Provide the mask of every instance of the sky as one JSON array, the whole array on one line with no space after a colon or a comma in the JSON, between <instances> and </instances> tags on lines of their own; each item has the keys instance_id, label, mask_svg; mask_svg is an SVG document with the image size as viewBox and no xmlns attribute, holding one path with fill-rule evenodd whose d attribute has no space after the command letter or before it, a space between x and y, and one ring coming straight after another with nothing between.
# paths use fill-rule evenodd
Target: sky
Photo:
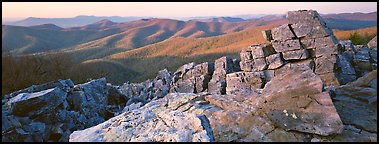
<instances>
[{"instance_id":1,"label":"sky","mask_svg":"<svg viewBox=\"0 0 379 144\"><path fill-rule=\"evenodd\" d=\"M165 18L175 17L213 16L230 16L244 14L285 14L287 11L303 9L310 9L317 10L320 14L339 13L364 12L365 13L377 11L377 2L2 2L2 19L20 19L30 17L53 18L74 17L80 15L109 16L133 16L156 17L167 17Z\"/></svg>"}]
</instances>

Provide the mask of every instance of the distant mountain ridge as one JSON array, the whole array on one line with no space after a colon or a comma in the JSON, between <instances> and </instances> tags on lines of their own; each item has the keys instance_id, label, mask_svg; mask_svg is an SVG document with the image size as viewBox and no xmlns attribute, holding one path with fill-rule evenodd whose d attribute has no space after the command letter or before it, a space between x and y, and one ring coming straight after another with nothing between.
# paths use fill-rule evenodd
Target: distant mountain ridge
<instances>
[{"instance_id":1,"label":"distant mountain ridge","mask_svg":"<svg viewBox=\"0 0 379 144\"><path fill-rule=\"evenodd\" d=\"M351 20L368 21L377 21L377 12L373 12L367 13L355 12L357 13L347 13L331 14L327 14L321 15L323 18L328 19L340 19Z\"/></svg>"},{"instance_id":2,"label":"distant mountain ridge","mask_svg":"<svg viewBox=\"0 0 379 144\"><path fill-rule=\"evenodd\" d=\"M247 21L241 18L235 17L216 17L218 18L203 19L194 19L195 21L206 22L238 22Z\"/></svg>"},{"instance_id":3,"label":"distant mountain ridge","mask_svg":"<svg viewBox=\"0 0 379 144\"><path fill-rule=\"evenodd\" d=\"M28 26L40 25L45 24L54 24L58 26L63 28L74 27L82 26L90 24L106 19L116 23L133 21L141 19L152 18L150 17L139 17L131 16L127 17L115 16L89 16L81 15L76 17L68 18L44 18L30 17L23 20L16 21L12 22L3 22L3 25ZM281 18L285 19L285 14L243 14L245 15L226 16L222 17L218 16L210 16L188 17L182 17L170 18L172 19L184 21L195 20L205 22L240 22L246 20L266 19L267 20L274 18ZM350 13L328 14L321 14L323 18L328 19L340 19L348 20L371 21L377 21L377 12L365 13L361 13Z\"/></svg>"},{"instance_id":4,"label":"distant mountain ridge","mask_svg":"<svg viewBox=\"0 0 379 144\"><path fill-rule=\"evenodd\" d=\"M97 22L102 20L107 19L114 22L128 22L144 18L146 17L132 17L134 16L128 17L112 16L108 17L88 16L75 16L77 17L69 18L42 18L30 17L23 20L18 21L14 22L5 23L6 25L25 26L30 26L46 24L52 24L65 28L70 27L81 26Z\"/></svg>"},{"instance_id":5,"label":"distant mountain ridge","mask_svg":"<svg viewBox=\"0 0 379 144\"><path fill-rule=\"evenodd\" d=\"M238 32L254 27L268 25L273 22L285 20L285 15L268 15L256 18L246 20L241 18L229 17L221 17L206 19L198 19L186 21L175 20L173 19L151 18L147 19L145 18L127 22L118 22L113 19L100 19L92 23L82 26L70 27L66 28L53 24L45 24L27 27L4 25L2 27L2 51L10 52L16 54L28 54L44 52L52 50L70 49L71 50L101 48L117 48L125 51L146 46L152 44L177 38L204 38ZM361 13L345 14L338 15L334 14L323 15L331 28L342 30L350 30L375 26L377 23L373 17L377 12L365 14ZM94 16L78 16L77 18L93 20ZM120 17L112 17L115 18L122 18Z\"/></svg>"}]
</instances>

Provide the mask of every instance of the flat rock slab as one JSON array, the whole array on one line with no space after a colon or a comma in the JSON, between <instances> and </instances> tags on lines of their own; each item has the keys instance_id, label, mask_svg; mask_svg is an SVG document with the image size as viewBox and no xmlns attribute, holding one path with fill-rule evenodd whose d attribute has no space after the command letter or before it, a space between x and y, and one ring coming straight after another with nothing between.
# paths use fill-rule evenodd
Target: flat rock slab
<instances>
[{"instance_id":1,"label":"flat rock slab","mask_svg":"<svg viewBox=\"0 0 379 144\"><path fill-rule=\"evenodd\" d=\"M301 49L302 47L299 40L297 39L293 40L289 40L281 41L275 40L271 41L272 43L272 47L274 48L276 52L281 52L295 50Z\"/></svg>"},{"instance_id":2,"label":"flat rock slab","mask_svg":"<svg viewBox=\"0 0 379 144\"><path fill-rule=\"evenodd\" d=\"M51 88L53 89L49 89L42 91L34 93L21 93L16 96L12 98L8 101L8 105L12 111L14 115L25 116L34 116L54 109L66 99L67 93L59 88Z\"/></svg>"},{"instance_id":3,"label":"flat rock slab","mask_svg":"<svg viewBox=\"0 0 379 144\"><path fill-rule=\"evenodd\" d=\"M283 55L283 59L288 60L303 60L309 58L309 55L307 50L305 49L299 49L301 50L286 51L282 53Z\"/></svg>"},{"instance_id":4,"label":"flat rock slab","mask_svg":"<svg viewBox=\"0 0 379 144\"><path fill-rule=\"evenodd\" d=\"M263 90L262 95L263 98L260 100L259 105L270 119L280 127L286 130L291 130L327 136L328 135L341 133L343 126L342 122L336 110L328 93L326 92L322 92L322 82L319 76L313 73L309 67L300 67L281 76L276 76L269 81Z\"/></svg>"},{"instance_id":5,"label":"flat rock slab","mask_svg":"<svg viewBox=\"0 0 379 144\"><path fill-rule=\"evenodd\" d=\"M83 130L76 131L70 135L70 142L146 142L150 142L154 141L159 142L187 142L214 141L213 136L209 137L209 124L206 117L203 114L198 116L192 113L184 112L175 109L177 109L198 96L191 94L183 94L177 93L175 94L170 94L165 98L160 99L151 102L140 108L125 112L105 122L93 127Z\"/></svg>"}]
</instances>

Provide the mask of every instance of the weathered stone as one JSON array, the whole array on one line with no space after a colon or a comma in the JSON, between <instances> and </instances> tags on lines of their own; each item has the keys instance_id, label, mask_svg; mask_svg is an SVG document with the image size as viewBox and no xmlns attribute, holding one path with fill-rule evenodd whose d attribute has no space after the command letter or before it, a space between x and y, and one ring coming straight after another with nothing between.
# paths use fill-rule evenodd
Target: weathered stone
<instances>
[{"instance_id":1,"label":"weathered stone","mask_svg":"<svg viewBox=\"0 0 379 144\"><path fill-rule=\"evenodd\" d=\"M302 22L300 23L296 23L291 25L291 27L293 30L296 36L300 38L318 38L333 35L333 33L330 28L329 28L324 25L315 25L311 23L306 23Z\"/></svg>"},{"instance_id":2,"label":"weathered stone","mask_svg":"<svg viewBox=\"0 0 379 144\"><path fill-rule=\"evenodd\" d=\"M326 55L335 55L339 54L339 51L342 47L339 45L335 45L333 46L328 46L321 48L316 48L314 54L314 56L311 56L316 58Z\"/></svg>"},{"instance_id":3,"label":"weathered stone","mask_svg":"<svg viewBox=\"0 0 379 144\"><path fill-rule=\"evenodd\" d=\"M335 97L333 97L335 106L341 118L343 123L347 125L353 125L359 128L369 132L377 132L377 83L377 70L375 70L360 78L355 81L342 86L338 87L334 90Z\"/></svg>"},{"instance_id":4,"label":"weathered stone","mask_svg":"<svg viewBox=\"0 0 379 144\"><path fill-rule=\"evenodd\" d=\"M195 77L195 92L198 93L203 92L208 89L208 84L211 79L211 75L203 75Z\"/></svg>"},{"instance_id":5,"label":"weathered stone","mask_svg":"<svg viewBox=\"0 0 379 144\"><path fill-rule=\"evenodd\" d=\"M58 88L54 88L46 90L40 92L32 93L22 93L10 99L7 106L11 107L13 114L21 116L35 116L41 114L45 112L49 112L55 108L65 100L67 95L64 91Z\"/></svg>"},{"instance_id":6,"label":"weathered stone","mask_svg":"<svg viewBox=\"0 0 379 144\"><path fill-rule=\"evenodd\" d=\"M307 51L308 50L302 49L301 50L297 50L289 51L282 52L283 58L283 59L288 60L300 60L309 58L309 55Z\"/></svg>"},{"instance_id":7,"label":"weathered stone","mask_svg":"<svg viewBox=\"0 0 379 144\"><path fill-rule=\"evenodd\" d=\"M367 73L372 70L372 67L370 63L370 49L366 47L363 47L358 49L356 54L354 56L353 60L353 64L357 73L358 77L365 75Z\"/></svg>"},{"instance_id":8,"label":"weathered stone","mask_svg":"<svg viewBox=\"0 0 379 144\"><path fill-rule=\"evenodd\" d=\"M189 101L188 96L182 94L180 95L173 93L166 98L151 102L143 107L122 114L94 127L72 133L70 137L70 142L77 141L131 141L180 141L184 142L209 141L215 140L209 128L209 123L204 119L205 115L201 115L200 118L194 114L177 110L177 106L181 106ZM169 100L174 100L178 102L185 102L181 104L176 102L176 106L171 106L173 103ZM197 95L189 95L189 97L195 98ZM168 107L164 108L164 103L167 103ZM208 129L203 127L208 125Z\"/></svg>"},{"instance_id":9,"label":"weathered stone","mask_svg":"<svg viewBox=\"0 0 379 144\"><path fill-rule=\"evenodd\" d=\"M258 59L254 59L254 63L252 69L252 71L262 71L266 69L267 69L266 59L264 58L260 58Z\"/></svg>"},{"instance_id":10,"label":"weathered stone","mask_svg":"<svg viewBox=\"0 0 379 144\"><path fill-rule=\"evenodd\" d=\"M339 40L339 44L340 44L345 47L343 48L347 51L351 51L356 52L355 47L352 42L351 40Z\"/></svg>"},{"instance_id":11,"label":"weathered stone","mask_svg":"<svg viewBox=\"0 0 379 144\"><path fill-rule=\"evenodd\" d=\"M295 38L296 38L296 37L292 31L291 30L288 24L284 24L286 25L282 25L278 27L276 27L271 30L272 32L272 36L273 40L283 41L287 40L291 40Z\"/></svg>"},{"instance_id":12,"label":"weathered stone","mask_svg":"<svg viewBox=\"0 0 379 144\"><path fill-rule=\"evenodd\" d=\"M325 23L321 17L318 13L317 11L311 10L300 10L296 11L288 11L287 14L287 19L289 24L293 24L300 23L305 24L307 23L318 26L325 25Z\"/></svg>"},{"instance_id":13,"label":"weathered stone","mask_svg":"<svg viewBox=\"0 0 379 144\"><path fill-rule=\"evenodd\" d=\"M171 92L177 92L190 93L194 93L195 91L195 79L193 76L192 78L186 79L181 79L175 83L171 90ZM175 86L176 85L178 86Z\"/></svg>"},{"instance_id":14,"label":"weathered stone","mask_svg":"<svg viewBox=\"0 0 379 144\"><path fill-rule=\"evenodd\" d=\"M332 36L323 37L311 39L300 39L300 41L303 47L307 49L319 48L323 48L329 46L333 46L337 44L338 44L336 37L332 35Z\"/></svg>"},{"instance_id":15,"label":"weathered stone","mask_svg":"<svg viewBox=\"0 0 379 144\"><path fill-rule=\"evenodd\" d=\"M272 40L274 41L270 41L272 42L272 46L275 50L277 52L282 52L286 51L295 50L301 49L300 41L298 40L290 40L282 41Z\"/></svg>"},{"instance_id":16,"label":"weathered stone","mask_svg":"<svg viewBox=\"0 0 379 144\"><path fill-rule=\"evenodd\" d=\"M252 60L253 58L251 52L252 51L241 51L240 54L241 61L243 61Z\"/></svg>"},{"instance_id":17,"label":"weathered stone","mask_svg":"<svg viewBox=\"0 0 379 144\"><path fill-rule=\"evenodd\" d=\"M226 82L225 78L227 77L217 76L213 76L211 80L208 84L208 92L214 94L225 94L226 92Z\"/></svg>"},{"instance_id":18,"label":"weathered stone","mask_svg":"<svg viewBox=\"0 0 379 144\"><path fill-rule=\"evenodd\" d=\"M337 73L337 78L340 84L345 84L349 82L354 81L356 79L356 75L354 67L351 64L343 55L339 55L338 54L336 63L337 69L336 68L335 73Z\"/></svg>"},{"instance_id":19,"label":"weathered stone","mask_svg":"<svg viewBox=\"0 0 379 144\"><path fill-rule=\"evenodd\" d=\"M65 80L60 80L54 81L47 83L46 83L39 85L34 85L25 89L17 91L5 96L5 98L11 98L16 96L21 93L32 93L41 91L49 89L56 87L60 88L65 91L68 92L72 89L74 85L73 82L69 79Z\"/></svg>"},{"instance_id":20,"label":"weathered stone","mask_svg":"<svg viewBox=\"0 0 379 144\"><path fill-rule=\"evenodd\" d=\"M254 61L252 60L247 60L243 61L240 61L240 66L243 71L248 71L246 72L252 71L254 63Z\"/></svg>"},{"instance_id":21,"label":"weathered stone","mask_svg":"<svg viewBox=\"0 0 379 144\"><path fill-rule=\"evenodd\" d=\"M192 62L187 64L186 64L182 66L175 71L173 75L172 82L175 83L180 79L184 77L186 76L184 75L187 75L185 74L190 75L190 74L187 74L188 72L195 67L196 63ZM185 78L188 78L188 75L187 77Z\"/></svg>"},{"instance_id":22,"label":"weathered stone","mask_svg":"<svg viewBox=\"0 0 379 144\"><path fill-rule=\"evenodd\" d=\"M359 129L358 129L351 125L346 125L345 124L344 129L341 134L337 135L331 139L325 140L320 141L322 142L376 142L377 140L377 135L376 133L372 133ZM321 137L320 139L322 139Z\"/></svg>"},{"instance_id":23,"label":"weathered stone","mask_svg":"<svg viewBox=\"0 0 379 144\"><path fill-rule=\"evenodd\" d=\"M377 47L377 36L374 37L374 38L369 41L367 45L369 48L373 48Z\"/></svg>"},{"instance_id":24,"label":"weathered stone","mask_svg":"<svg viewBox=\"0 0 379 144\"><path fill-rule=\"evenodd\" d=\"M263 71L264 77L264 83L266 83L272 79L275 75L275 71L273 70L265 70Z\"/></svg>"},{"instance_id":25,"label":"weathered stone","mask_svg":"<svg viewBox=\"0 0 379 144\"><path fill-rule=\"evenodd\" d=\"M263 88L263 73L261 72L237 72L233 73L227 74L226 79L226 94L232 94L243 93L250 90L250 91L253 90Z\"/></svg>"},{"instance_id":26,"label":"weathered stone","mask_svg":"<svg viewBox=\"0 0 379 144\"><path fill-rule=\"evenodd\" d=\"M266 30L262 31L262 32L264 39L270 42L272 39L273 41L271 30Z\"/></svg>"},{"instance_id":27,"label":"weathered stone","mask_svg":"<svg viewBox=\"0 0 379 144\"><path fill-rule=\"evenodd\" d=\"M263 50L265 46L263 45L252 45L254 46L250 46L252 51L252 53L251 51L253 59L264 58L265 56L265 54Z\"/></svg>"},{"instance_id":28,"label":"weathered stone","mask_svg":"<svg viewBox=\"0 0 379 144\"><path fill-rule=\"evenodd\" d=\"M341 133L343 126L340 118L327 92L322 92L322 82L319 76L315 75L309 67L304 67L300 68L297 68L281 76L276 76L268 82L263 90L262 95L263 99L261 99L259 105L265 112L270 119L280 127L284 129L316 134L327 136L328 135Z\"/></svg>"},{"instance_id":29,"label":"weathered stone","mask_svg":"<svg viewBox=\"0 0 379 144\"><path fill-rule=\"evenodd\" d=\"M320 75L321 74L329 73L333 72L334 68L336 64L337 58L337 56L331 55L328 55L318 58L315 59L315 65L316 63L315 69L315 73Z\"/></svg>"},{"instance_id":30,"label":"weathered stone","mask_svg":"<svg viewBox=\"0 0 379 144\"><path fill-rule=\"evenodd\" d=\"M234 72L239 70L237 66L234 66L234 64L233 60L229 57L225 56L227 57L218 58L220 59L215 60L215 70L212 76L212 78L208 84L208 92L214 94L225 94L226 92L226 74ZM241 68L245 68L246 67L241 65Z\"/></svg>"},{"instance_id":31,"label":"weathered stone","mask_svg":"<svg viewBox=\"0 0 379 144\"><path fill-rule=\"evenodd\" d=\"M300 67L305 67L305 66L310 68L313 72L315 69L315 62L311 59L307 59L305 60L295 61L290 63L286 63L286 64L279 68L274 70L274 75L276 76L288 73L291 69L294 69Z\"/></svg>"},{"instance_id":32,"label":"weathered stone","mask_svg":"<svg viewBox=\"0 0 379 144\"><path fill-rule=\"evenodd\" d=\"M192 75L190 76L195 76L208 75L212 75L214 71L214 63L212 62L205 62L200 64L199 64L195 66L194 67L189 73Z\"/></svg>"},{"instance_id":33,"label":"weathered stone","mask_svg":"<svg viewBox=\"0 0 379 144\"><path fill-rule=\"evenodd\" d=\"M176 73L174 73L173 81L171 89L171 92L184 92L189 93L202 92L206 89L208 88L208 83L214 71L214 64L210 62L205 62L192 67L192 63L186 65L190 65L185 70L185 74L184 71L180 69L178 69Z\"/></svg>"},{"instance_id":34,"label":"weathered stone","mask_svg":"<svg viewBox=\"0 0 379 144\"><path fill-rule=\"evenodd\" d=\"M268 55L270 56L266 57L266 60L268 67L269 70L276 69L280 67L285 64L283 60L282 59L280 54L271 54L273 55Z\"/></svg>"},{"instance_id":35,"label":"weathered stone","mask_svg":"<svg viewBox=\"0 0 379 144\"><path fill-rule=\"evenodd\" d=\"M226 74L229 73L236 71L232 68L234 68L233 64L234 64L231 58L227 56L225 56L215 60L215 73L221 73L219 72L224 71Z\"/></svg>"}]
</instances>

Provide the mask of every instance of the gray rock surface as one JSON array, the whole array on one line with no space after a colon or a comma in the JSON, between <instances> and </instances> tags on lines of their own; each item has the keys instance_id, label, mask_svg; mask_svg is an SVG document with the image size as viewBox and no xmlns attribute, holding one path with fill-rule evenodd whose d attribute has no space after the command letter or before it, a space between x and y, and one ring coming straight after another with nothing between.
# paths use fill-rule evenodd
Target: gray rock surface
<instances>
[{"instance_id":1,"label":"gray rock surface","mask_svg":"<svg viewBox=\"0 0 379 144\"><path fill-rule=\"evenodd\" d=\"M268 117L280 127L287 130L291 130L321 135L325 136L333 134L337 134L341 133L343 127L342 122L336 110L328 93L326 92L322 92L322 86L323 84L319 76L313 73L309 67L300 67L290 71L286 74L278 77L274 77L271 81L267 83L262 93L262 98L260 102L260 106L264 110Z\"/></svg>"},{"instance_id":2,"label":"gray rock surface","mask_svg":"<svg viewBox=\"0 0 379 144\"><path fill-rule=\"evenodd\" d=\"M214 94L225 94L226 92L226 75L229 73L236 72L234 71L239 71L238 67L234 66L234 63L231 58L226 56L227 57L218 58L220 59L215 60L215 68L212 78L208 84L208 92Z\"/></svg>"},{"instance_id":3,"label":"gray rock surface","mask_svg":"<svg viewBox=\"0 0 379 144\"><path fill-rule=\"evenodd\" d=\"M206 132L209 131L209 124L205 115L196 116L196 114L179 110L177 109L181 106L197 96L194 94L171 93L164 98L151 102L140 108L125 112L99 125L86 129L87 130L75 131L70 137L70 142L104 142L108 141L131 142L146 142L150 141L163 142L187 142L191 141L195 142L208 141L213 141L214 139L212 132Z\"/></svg>"},{"instance_id":4,"label":"gray rock surface","mask_svg":"<svg viewBox=\"0 0 379 144\"><path fill-rule=\"evenodd\" d=\"M226 90L226 94L230 95L231 94L235 94L240 93L238 94L250 93L247 91L254 91L254 90L263 88L264 84L264 77L263 72L234 72L236 73L231 73L226 75L226 80L227 84Z\"/></svg>"},{"instance_id":5,"label":"gray rock surface","mask_svg":"<svg viewBox=\"0 0 379 144\"><path fill-rule=\"evenodd\" d=\"M376 36L368 42L367 46L370 48L376 48L377 46L377 36Z\"/></svg>"}]
</instances>

